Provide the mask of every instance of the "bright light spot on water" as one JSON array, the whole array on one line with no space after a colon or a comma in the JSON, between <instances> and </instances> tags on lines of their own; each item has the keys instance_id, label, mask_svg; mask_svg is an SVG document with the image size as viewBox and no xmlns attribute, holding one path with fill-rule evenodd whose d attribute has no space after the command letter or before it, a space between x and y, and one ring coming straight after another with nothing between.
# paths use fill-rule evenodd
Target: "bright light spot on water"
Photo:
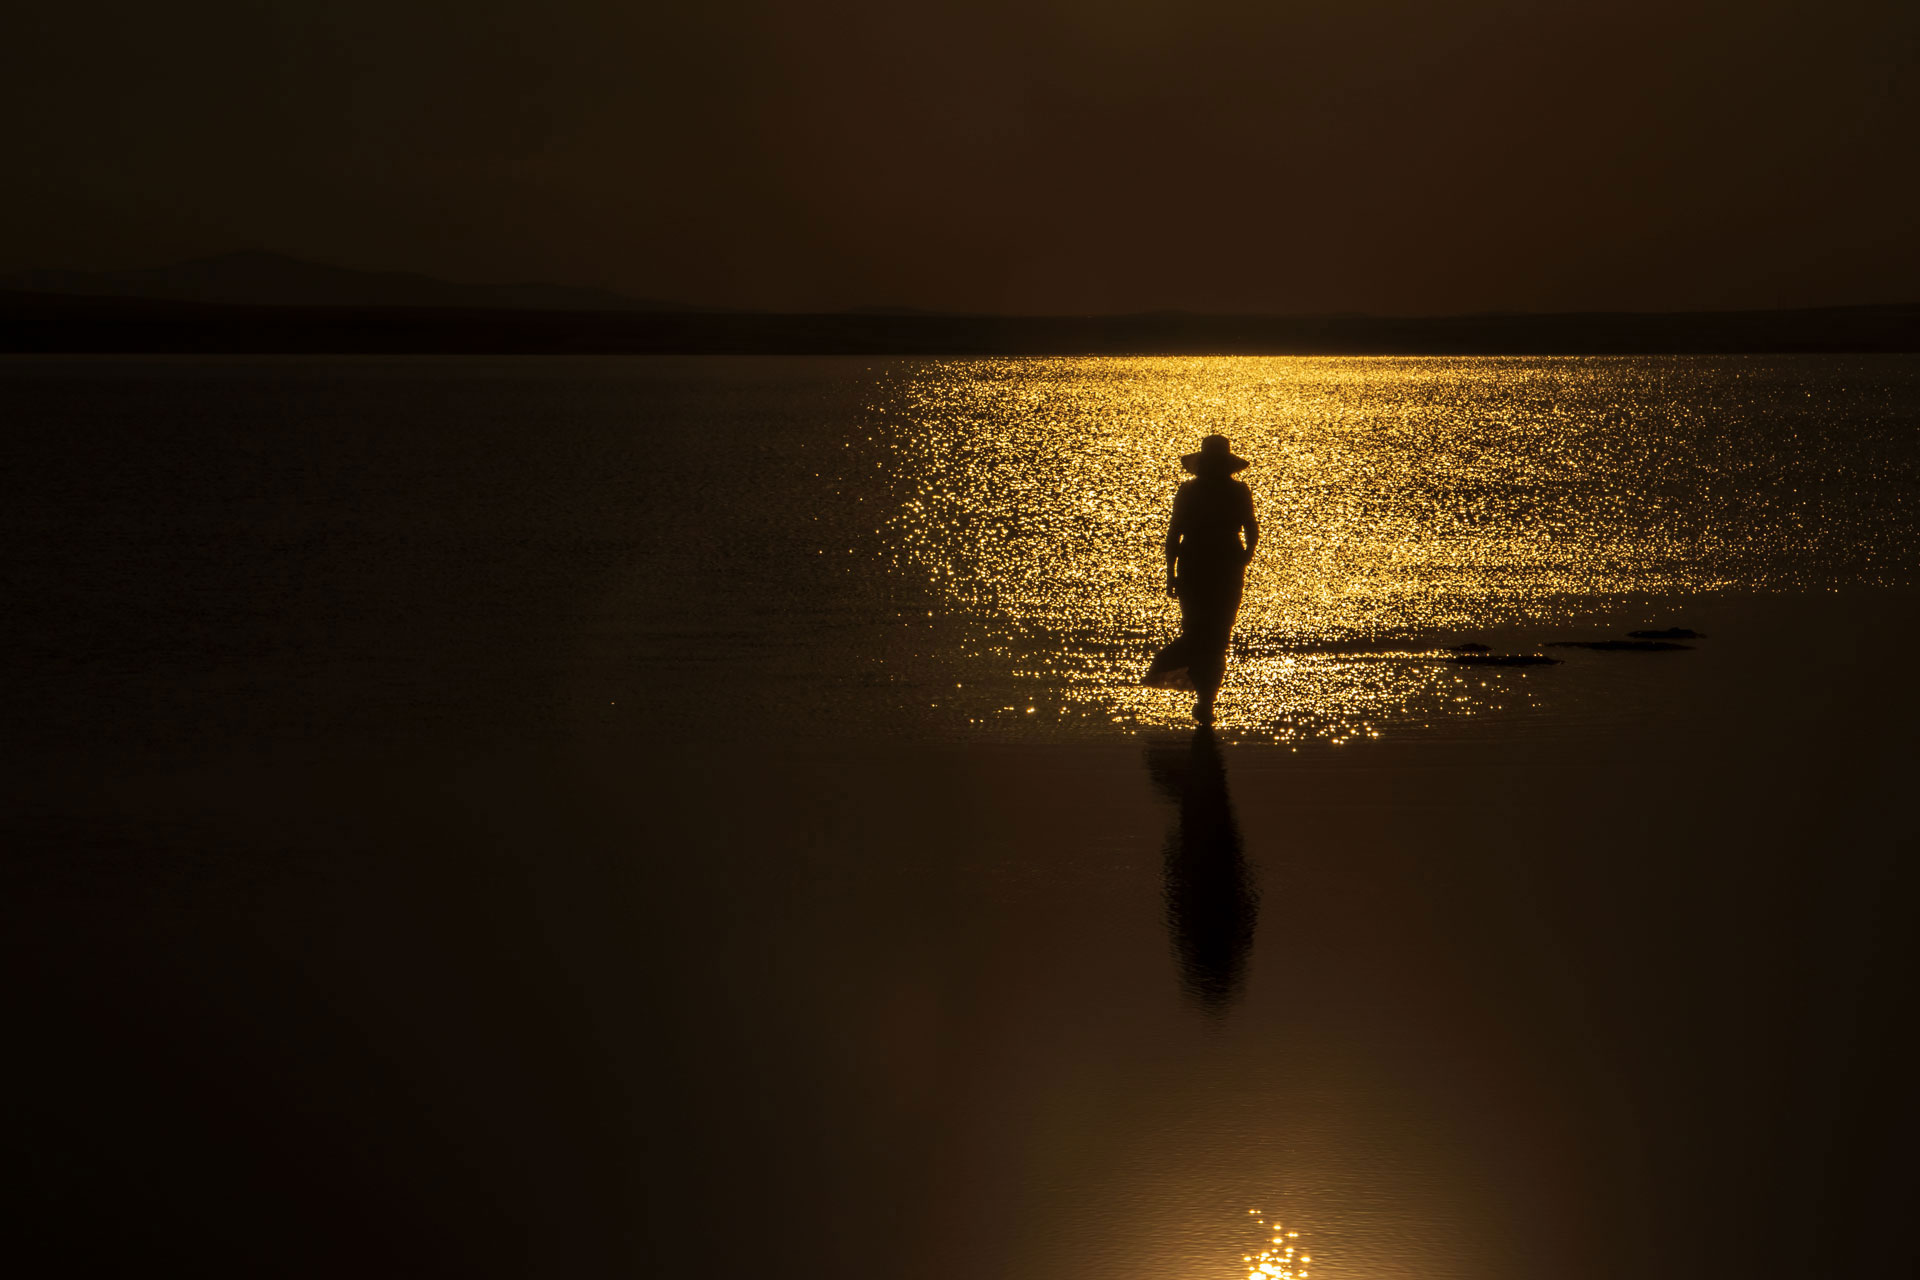
<instances>
[{"instance_id":1,"label":"bright light spot on water","mask_svg":"<svg viewBox=\"0 0 1920 1280\"><path fill-rule=\"evenodd\" d=\"M1306 1256L1295 1258L1296 1248L1285 1244L1285 1239L1298 1237L1298 1231L1282 1232L1282 1224L1260 1221L1256 1225L1274 1231L1272 1242L1256 1254L1242 1254L1242 1262L1247 1265L1248 1280L1301 1280L1308 1276L1307 1265L1312 1259ZM1260 1210L1248 1209L1249 1215L1260 1216Z\"/></svg>"}]
</instances>

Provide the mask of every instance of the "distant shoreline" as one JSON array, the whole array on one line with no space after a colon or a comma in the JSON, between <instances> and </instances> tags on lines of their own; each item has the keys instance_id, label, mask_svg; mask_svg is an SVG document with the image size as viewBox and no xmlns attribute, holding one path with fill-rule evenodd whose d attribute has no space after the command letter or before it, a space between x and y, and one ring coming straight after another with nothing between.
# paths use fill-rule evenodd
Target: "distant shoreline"
<instances>
[{"instance_id":1,"label":"distant shoreline","mask_svg":"<svg viewBox=\"0 0 1920 1280\"><path fill-rule=\"evenodd\" d=\"M0 291L0 352L15 354L500 354L1039 355L1269 354L1278 355L1540 355L1920 352L1920 304L1726 312L1499 315L1409 318L1360 316L1281 317L1160 314L1115 316L993 316L636 312L340 306L257 306Z\"/></svg>"}]
</instances>

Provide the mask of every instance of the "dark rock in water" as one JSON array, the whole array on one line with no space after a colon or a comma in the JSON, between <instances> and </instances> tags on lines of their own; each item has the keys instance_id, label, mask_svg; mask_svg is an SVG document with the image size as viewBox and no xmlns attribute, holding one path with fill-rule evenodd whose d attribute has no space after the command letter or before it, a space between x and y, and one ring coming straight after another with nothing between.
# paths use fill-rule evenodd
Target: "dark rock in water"
<instances>
[{"instance_id":1,"label":"dark rock in water","mask_svg":"<svg viewBox=\"0 0 1920 1280\"><path fill-rule=\"evenodd\" d=\"M1505 655L1488 653L1484 646L1463 646L1464 652L1456 650L1450 660L1456 664L1509 666L1556 665L1562 660L1539 654Z\"/></svg>"},{"instance_id":2,"label":"dark rock in water","mask_svg":"<svg viewBox=\"0 0 1920 1280\"><path fill-rule=\"evenodd\" d=\"M1682 640L1704 638L1702 634L1687 628L1671 627L1659 630L1638 630L1627 633L1630 637L1643 640Z\"/></svg>"},{"instance_id":3,"label":"dark rock in water","mask_svg":"<svg viewBox=\"0 0 1920 1280\"><path fill-rule=\"evenodd\" d=\"M1637 639L1576 642L1550 642L1549 647L1569 647L1600 651L1652 652L1683 650L1690 650L1693 646L1660 640Z\"/></svg>"},{"instance_id":4,"label":"dark rock in water","mask_svg":"<svg viewBox=\"0 0 1920 1280\"><path fill-rule=\"evenodd\" d=\"M1449 647L1449 652L1457 654L1484 654L1490 652L1489 646L1475 643L1468 643Z\"/></svg>"}]
</instances>

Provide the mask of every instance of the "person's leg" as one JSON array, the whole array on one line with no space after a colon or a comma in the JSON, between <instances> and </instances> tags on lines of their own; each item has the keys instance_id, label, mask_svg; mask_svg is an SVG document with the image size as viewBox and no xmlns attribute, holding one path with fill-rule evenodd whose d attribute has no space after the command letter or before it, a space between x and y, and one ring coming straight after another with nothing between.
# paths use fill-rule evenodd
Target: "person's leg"
<instances>
[{"instance_id":1,"label":"person's leg","mask_svg":"<svg viewBox=\"0 0 1920 1280\"><path fill-rule=\"evenodd\" d=\"M1195 710L1196 719L1205 724L1212 723L1214 705L1220 688L1223 682L1226 656L1224 643L1213 643L1208 646L1206 659L1196 662L1192 668L1197 695Z\"/></svg>"},{"instance_id":2,"label":"person's leg","mask_svg":"<svg viewBox=\"0 0 1920 1280\"><path fill-rule=\"evenodd\" d=\"M1212 724L1214 717L1214 705L1224 677L1233 626L1242 594L1239 574L1235 572L1207 585L1208 589L1198 595L1193 613L1189 615L1187 633L1193 638L1189 670L1198 695L1194 710L1195 719L1204 724Z\"/></svg>"},{"instance_id":3,"label":"person's leg","mask_svg":"<svg viewBox=\"0 0 1920 1280\"><path fill-rule=\"evenodd\" d=\"M1231 614L1222 617L1221 602L1216 598L1205 602L1205 609L1196 609L1187 629L1190 644L1188 669L1196 692L1195 718L1204 724L1212 722L1213 707L1224 678Z\"/></svg>"}]
</instances>

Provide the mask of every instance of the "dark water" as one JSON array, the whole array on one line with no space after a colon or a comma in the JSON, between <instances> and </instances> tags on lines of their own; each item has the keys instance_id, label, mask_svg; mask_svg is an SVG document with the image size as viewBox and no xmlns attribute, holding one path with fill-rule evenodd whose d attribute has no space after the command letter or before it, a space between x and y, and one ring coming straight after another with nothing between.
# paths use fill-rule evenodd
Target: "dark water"
<instances>
[{"instance_id":1,"label":"dark water","mask_svg":"<svg viewBox=\"0 0 1920 1280\"><path fill-rule=\"evenodd\" d=\"M1879 358L1622 361L73 361L0 364L7 456L9 1109L26 1235L82 1270L180 1265L216 1274L1019 1276L1554 1276L1904 1273L1913 1269L1914 840L1920 361ZM1151 590L1169 447L1213 425L1254 461L1266 533L1215 738L1196 738L1177 699L1130 685L1172 613ZM1678 624L1706 634L1672 653L1539 648ZM1461 668L1443 650L1463 641L1563 657L1557 667Z\"/></svg>"}]
</instances>

